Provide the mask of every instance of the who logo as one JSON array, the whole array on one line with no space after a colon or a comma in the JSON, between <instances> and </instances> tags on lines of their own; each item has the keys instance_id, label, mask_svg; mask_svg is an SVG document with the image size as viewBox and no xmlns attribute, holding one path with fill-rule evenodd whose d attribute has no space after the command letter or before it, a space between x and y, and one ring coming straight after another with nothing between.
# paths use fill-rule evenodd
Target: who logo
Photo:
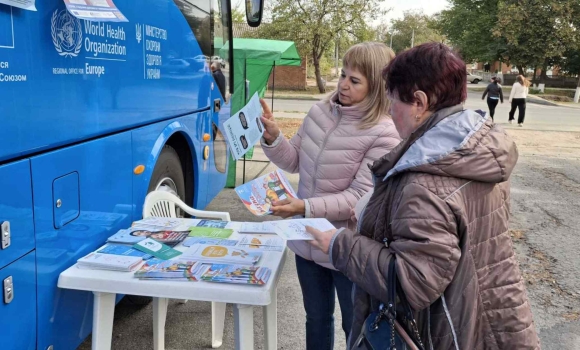
<instances>
[{"instance_id":1,"label":"who logo","mask_svg":"<svg viewBox=\"0 0 580 350\"><path fill-rule=\"evenodd\" d=\"M65 8L64 10L55 10L51 19L51 31L53 43L58 54L65 57L77 57L81 50L83 34L80 20L68 12Z\"/></svg>"}]
</instances>

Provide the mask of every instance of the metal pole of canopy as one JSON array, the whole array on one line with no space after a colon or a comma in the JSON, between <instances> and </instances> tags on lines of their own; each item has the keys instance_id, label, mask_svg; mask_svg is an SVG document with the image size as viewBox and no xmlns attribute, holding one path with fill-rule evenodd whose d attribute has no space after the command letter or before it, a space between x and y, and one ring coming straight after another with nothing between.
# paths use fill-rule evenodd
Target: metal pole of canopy
<instances>
[{"instance_id":1,"label":"metal pole of canopy","mask_svg":"<svg viewBox=\"0 0 580 350\"><path fill-rule=\"evenodd\" d=\"M276 65L274 60L273 67L273 71L272 90L271 107L272 112L274 109L274 103L275 85L275 71Z\"/></svg>"}]
</instances>

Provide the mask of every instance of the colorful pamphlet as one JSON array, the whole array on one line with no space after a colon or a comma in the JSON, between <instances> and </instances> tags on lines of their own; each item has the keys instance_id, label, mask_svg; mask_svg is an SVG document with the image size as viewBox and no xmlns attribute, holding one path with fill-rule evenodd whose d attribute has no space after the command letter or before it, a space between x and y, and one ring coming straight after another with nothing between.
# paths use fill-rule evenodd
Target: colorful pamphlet
<instances>
[{"instance_id":1,"label":"colorful pamphlet","mask_svg":"<svg viewBox=\"0 0 580 350\"><path fill-rule=\"evenodd\" d=\"M277 232L276 226L269 222L242 222L238 231L241 234L276 234Z\"/></svg>"},{"instance_id":2,"label":"colorful pamphlet","mask_svg":"<svg viewBox=\"0 0 580 350\"><path fill-rule=\"evenodd\" d=\"M142 252L131 247L126 245L120 244L109 244L97 251L97 253L106 254L141 257L144 261L145 260L152 258L152 255Z\"/></svg>"},{"instance_id":3,"label":"colorful pamphlet","mask_svg":"<svg viewBox=\"0 0 580 350\"><path fill-rule=\"evenodd\" d=\"M178 256L182 254L181 252L174 249L168 246L150 238L148 238L134 245L133 248L154 256L159 259L168 260Z\"/></svg>"},{"instance_id":4,"label":"colorful pamphlet","mask_svg":"<svg viewBox=\"0 0 580 350\"><path fill-rule=\"evenodd\" d=\"M133 228L151 231L169 231L177 229L181 225L183 224L183 219L176 218L156 217L149 217L144 219L136 221L132 225Z\"/></svg>"},{"instance_id":5,"label":"colorful pamphlet","mask_svg":"<svg viewBox=\"0 0 580 350\"><path fill-rule=\"evenodd\" d=\"M264 285L268 282L271 275L271 269L264 267L241 265L231 265L213 264L210 268L205 271L201 277L201 280L211 282L240 284L257 285Z\"/></svg>"},{"instance_id":6,"label":"colorful pamphlet","mask_svg":"<svg viewBox=\"0 0 580 350\"><path fill-rule=\"evenodd\" d=\"M313 240L313 238L306 230L306 226L310 226L321 231L327 231L335 228L327 219L319 218L312 218L310 219L296 219L276 221L272 222L277 228L278 235L286 240Z\"/></svg>"},{"instance_id":7,"label":"colorful pamphlet","mask_svg":"<svg viewBox=\"0 0 580 350\"><path fill-rule=\"evenodd\" d=\"M285 241L281 237L274 235L243 235L237 246L241 248L252 250L271 251L277 251L281 252L285 250L286 245Z\"/></svg>"},{"instance_id":8,"label":"colorful pamphlet","mask_svg":"<svg viewBox=\"0 0 580 350\"><path fill-rule=\"evenodd\" d=\"M112 243L131 244L135 244L144 240L147 238L151 238L159 242L166 244L170 246L174 246L183 241L188 235L190 231L150 231L138 228L132 227L128 229L121 230L114 235L108 238L107 242Z\"/></svg>"},{"instance_id":9,"label":"colorful pamphlet","mask_svg":"<svg viewBox=\"0 0 580 350\"><path fill-rule=\"evenodd\" d=\"M257 252L249 252L248 249L215 245L194 245L187 249L183 254L182 258L192 260L205 262L218 263L243 264L256 264L260 259L263 253Z\"/></svg>"},{"instance_id":10,"label":"colorful pamphlet","mask_svg":"<svg viewBox=\"0 0 580 350\"><path fill-rule=\"evenodd\" d=\"M239 243L238 242L237 240L229 240L218 238L193 237L189 237L182 243L184 247L189 247L196 244L216 245L227 246L235 246Z\"/></svg>"},{"instance_id":11,"label":"colorful pamphlet","mask_svg":"<svg viewBox=\"0 0 580 350\"><path fill-rule=\"evenodd\" d=\"M133 270L141 264L143 260L141 257L127 256L104 254L93 252L77 261L77 267L88 269L97 269L128 272Z\"/></svg>"},{"instance_id":12,"label":"colorful pamphlet","mask_svg":"<svg viewBox=\"0 0 580 350\"><path fill-rule=\"evenodd\" d=\"M227 239L232 235L233 231L232 229L217 228L209 227L190 227L189 237L197 237L216 238Z\"/></svg>"},{"instance_id":13,"label":"colorful pamphlet","mask_svg":"<svg viewBox=\"0 0 580 350\"><path fill-rule=\"evenodd\" d=\"M262 216L271 214L271 206L274 201L282 200L288 198L297 198L296 194L289 182L281 170L276 170L266 175L235 188L236 192L250 212L257 216Z\"/></svg>"},{"instance_id":14,"label":"colorful pamphlet","mask_svg":"<svg viewBox=\"0 0 580 350\"><path fill-rule=\"evenodd\" d=\"M195 226L199 227L218 228L226 228L230 222L226 221L206 220L200 220L200 222Z\"/></svg>"},{"instance_id":15,"label":"colorful pamphlet","mask_svg":"<svg viewBox=\"0 0 580 350\"><path fill-rule=\"evenodd\" d=\"M201 264L199 262L181 259L173 260L168 260L152 259L143 264L139 270L135 272L135 277L142 279L165 279L175 281L179 280L188 281L195 281L200 280L194 276L194 272L196 272Z\"/></svg>"}]
</instances>

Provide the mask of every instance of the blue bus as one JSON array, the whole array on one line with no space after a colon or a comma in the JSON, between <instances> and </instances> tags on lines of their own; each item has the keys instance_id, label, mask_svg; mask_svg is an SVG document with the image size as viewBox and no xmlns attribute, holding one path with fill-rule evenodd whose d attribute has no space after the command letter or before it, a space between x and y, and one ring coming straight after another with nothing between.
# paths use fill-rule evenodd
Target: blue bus
<instances>
[{"instance_id":1,"label":"blue bus","mask_svg":"<svg viewBox=\"0 0 580 350\"><path fill-rule=\"evenodd\" d=\"M219 125L230 116L228 97L222 95L210 70L210 63L218 61L225 76L232 70L233 57L219 57L220 48L232 43L231 0L115 0L115 5L129 22L100 22L81 20L68 11L65 3L112 4L111 0L36 0L37 12L0 4L0 282L2 289L0 305L0 348L4 350L49 349L75 349L90 333L92 326L92 293L57 289L58 275L81 257L101 246L110 235L140 219L144 198L150 190L165 190L174 193L194 208L204 208L225 185L228 151ZM259 25L263 6L260 0L246 1L248 24ZM233 80L226 78L228 93L232 91Z\"/></svg>"}]
</instances>

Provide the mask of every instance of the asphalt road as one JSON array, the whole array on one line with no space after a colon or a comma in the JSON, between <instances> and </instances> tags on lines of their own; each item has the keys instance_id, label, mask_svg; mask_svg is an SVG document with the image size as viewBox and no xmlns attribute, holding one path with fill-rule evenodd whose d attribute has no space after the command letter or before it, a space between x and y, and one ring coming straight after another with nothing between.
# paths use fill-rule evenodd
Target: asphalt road
<instances>
[{"instance_id":1,"label":"asphalt road","mask_svg":"<svg viewBox=\"0 0 580 350\"><path fill-rule=\"evenodd\" d=\"M519 233L514 243L522 271L528 283L528 292L534 313L535 322L541 338L543 349L580 350L580 242L578 230L580 222L580 134L561 131L580 131L580 109L576 109L528 104L528 113L524 129L507 124L508 103L498 106L496 120L505 125L518 141L520 159L512 177L512 229ZM210 303L189 301L186 305L173 300L169 307L166 328L166 350L209 349L211 332ZM305 329L301 293L296 274L293 253L289 252L287 261L278 287L278 349L304 349ZM150 305L144 307L134 306L123 301L116 307L113 341L113 349L152 349L152 311ZM259 221L242 206L233 189L224 189L210 205L209 210L228 210L233 220ZM298 117L309 109L315 101L276 100L274 109L291 111L285 115ZM247 162L246 178L251 179L275 167L269 163ZM233 349L233 319L231 307L228 307L223 349ZM262 349L262 316L260 310L255 309L255 349ZM340 314L337 307L335 326L336 334L335 349L345 349L345 337L339 328ZM478 93L470 93L466 106L470 108L487 108ZM90 350L90 336L79 349ZM289 175L290 181L297 187L297 176ZM241 162L238 167L241 174Z\"/></svg>"},{"instance_id":2,"label":"asphalt road","mask_svg":"<svg viewBox=\"0 0 580 350\"><path fill-rule=\"evenodd\" d=\"M580 131L580 109L575 108L559 107L550 106L528 103L524 128L528 129L537 130L572 131ZM283 117L302 118L316 101L302 100L290 100L274 99L274 111L284 111ZM466 108L488 110L486 102L481 100L482 93L476 92L469 92L466 104ZM506 99L505 103L500 103L496 109L495 119L497 123L508 125L508 117L510 106Z\"/></svg>"}]
</instances>

